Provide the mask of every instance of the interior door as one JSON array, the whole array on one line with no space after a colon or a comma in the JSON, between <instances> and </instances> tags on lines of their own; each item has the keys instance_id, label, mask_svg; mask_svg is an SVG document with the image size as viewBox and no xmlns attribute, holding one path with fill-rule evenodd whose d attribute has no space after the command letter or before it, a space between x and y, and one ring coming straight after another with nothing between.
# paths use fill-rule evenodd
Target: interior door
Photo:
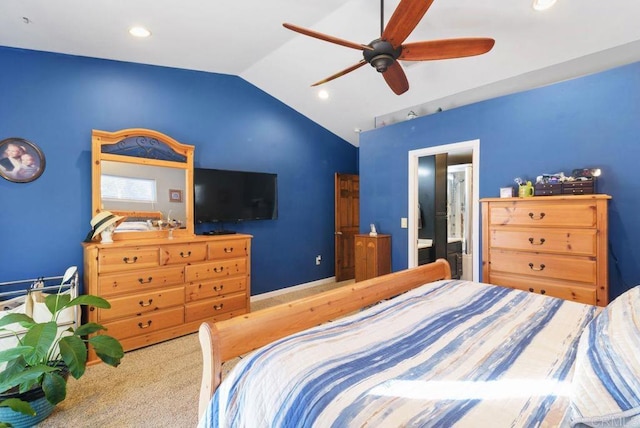
<instances>
[{"instance_id":1,"label":"interior door","mask_svg":"<svg viewBox=\"0 0 640 428\"><path fill-rule=\"evenodd\" d=\"M351 174L343 174L335 173L335 270L336 282L355 278L355 244L354 237L359 231L359 176Z\"/></svg>"}]
</instances>

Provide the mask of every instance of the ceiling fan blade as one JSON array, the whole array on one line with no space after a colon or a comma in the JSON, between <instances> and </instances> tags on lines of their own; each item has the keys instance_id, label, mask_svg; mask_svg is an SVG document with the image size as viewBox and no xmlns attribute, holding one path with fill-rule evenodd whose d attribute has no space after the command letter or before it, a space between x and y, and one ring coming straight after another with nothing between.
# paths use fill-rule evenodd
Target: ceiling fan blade
<instances>
[{"instance_id":1,"label":"ceiling fan blade","mask_svg":"<svg viewBox=\"0 0 640 428\"><path fill-rule=\"evenodd\" d=\"M394 93L400 95L405 92L409 89L409 84L406 75L401 66L399 62L395 61L387 68L387 70L382 73L385 80Z\"/></svg>"},{"instance_id":2,"label":"ceiling fan blade","mask_svg":"<svg viewBox=\"0 0 640 428\"><path fill-rule=\"evenodd\" d=\"M383 31L381 38L388 41L395 48L399 47L416 27L432 4L434 0L401 0Z\"/></svg>"},{"instance_id":3,"label":"ceiling fan blade","mask_svg":"<svg viewBox=\"0 0 640 428\"><path fill-rule=\"evenodd\" d=\"M283 26L288 29L299 33L305 35L336 44L355 49L360 50L374 50L370 46L356 43L321 33L301 27L291 24L287 23L283 23Z\"/></svg>"},{"instance_id":4,"label":"ceiling fan blade","mask_svg":"<svg viewBox=\"0 0 640 428\"><path fill-rule=\"evenodd\" d=\"M367 63L363 58L361 61L356 64L349 67L333 75L315 83L310 86L317 86L325 83L335 79L344 75L359 68L365 64L367 64Z\"/></svg>"},{"instance_id":5,"label":"ceiling fan blade","mask_svg":"<svg viewBox=\"0 0 640 428\"><path fill-rule=\"evenodd\" d=\"M456 39L451 39L428 41L409 43L402 45L402 52L398 59L402 60L415 61L435 60L465 57L483 54L491 50L495 44L495 40L490 38L460 38Z\"/></svg>"}]
</instances>

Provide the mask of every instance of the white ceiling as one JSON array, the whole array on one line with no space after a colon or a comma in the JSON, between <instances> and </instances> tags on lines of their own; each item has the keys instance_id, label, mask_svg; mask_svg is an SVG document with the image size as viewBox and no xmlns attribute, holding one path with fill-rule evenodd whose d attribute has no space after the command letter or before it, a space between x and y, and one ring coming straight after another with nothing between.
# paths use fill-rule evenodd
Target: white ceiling
<instances>
[{"instance_id":1,"label":"white ceiling","mask_svg":"<svg viewBox=\"0 0 640 428\"><path fill-rule=\"evenodd\" d=\"M407 42L458 37L490 37L496 40L495 48L487 54L470 58L425 62L403 63L410 85L408 93L398 96L388 88L381 75L368 65L321 86L330 93L329 100L320 100L311 84L359 62L362 52L293 33L281 26L284 21L365 45L380 35L380 0L227 0L1 0L0 5L0 45L236 75L241 77L353 144L358 145L357 127L364 131L403 119L411 109L420 115L522 90L640 60L640 0L559 0L554 8L545 12L534 12L530 0L436 0ZM126 32L132 25L144 25L154 33L149 39L134 39ZM389 19L399 0L386 0L385 21Z\"/></svg>"}]
</instances>

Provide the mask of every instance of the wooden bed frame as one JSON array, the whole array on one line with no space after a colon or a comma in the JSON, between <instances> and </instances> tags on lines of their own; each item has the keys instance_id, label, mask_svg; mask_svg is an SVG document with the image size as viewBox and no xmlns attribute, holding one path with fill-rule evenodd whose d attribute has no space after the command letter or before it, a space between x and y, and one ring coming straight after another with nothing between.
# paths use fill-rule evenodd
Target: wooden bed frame
<instances>
[{"instance_id":1,"label":"wooden bed frame","mask_svg":"<svg viewBox=\"0 0 640 428\"><path fill-rule=\"evenodd\" d=\"M203 357L203 371L199 402L199 419L204 414L209 402L222 379L222 363L256 349L281 338L343 316L378 302L398 295L424 284L438 280L451 278L450 266L446 260L440 259L432 263L341 287L297 300L253 312L216 323L204 322L199 328L199 336Z\"/></svg>"}]
</instances>

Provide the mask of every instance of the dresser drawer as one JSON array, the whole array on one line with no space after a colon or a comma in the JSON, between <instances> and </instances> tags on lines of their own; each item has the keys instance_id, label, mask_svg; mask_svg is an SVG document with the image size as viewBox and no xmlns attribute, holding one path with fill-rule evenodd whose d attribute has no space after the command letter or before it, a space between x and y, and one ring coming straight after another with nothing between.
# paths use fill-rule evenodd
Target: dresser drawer
<instances>
[{"instance_id":1,"label":"dresser drawer","mask_svg":"<svg viewBox=\"0 0 640 428\"><path fill-rule=\"evenodd\" d=\"M596 223L596 205L588 201L581 201L574 203L533 202L521 203L508 202L500 203L491 203L490 209L490 225L505 225L535 227L570 227L574 228L585 227L595 227Z\"/></svg>"},{"instance_id":2,"label":"dresser drawer","mask_svg":"<svg viewBox=\"0 0 640 428\"><path fill-rule=\"evenodd\" d=\"M233 295L222 297L209 299L192 303L186 304L185 318L186 322L190 322L205 319L215 318L215 317L235 311L240 311L236 315L246 312L246 304L247 300L246 296L243 292L242 294Z\"/></svg>"},{"instance_id":3,"label":"dresser drawer","mask_svg":"<svg viewBox=\"0 0 640 428\"><path fill-rule=\"evenodd\" d=\"M158 267L160 264L158 247L136 247L132 248L104 249L99 252L98 259L98 269L99 273L117 272L127 270L150 268Z\"/></svg>"},{"instance_id":4,"label":"dresser drawer","mask_svg":"<svg viewBox=\"0 0 640 428\"><path fill-rule=\"evenodd\" d=\"M230 294L240 292L246 290L247 280L247 276L240 276L242 277L223 278L223 279L199 281L190 283L185 286L185 291L186 301L188 302Z\"/></svg>"},{"instance_id":5,"label":"dresser drawer","mask_svg":"<svg viewBox=\"0 0 640 428\"><path fill-rule=\"evenodd\" d=\"M238 258L236 259L224 260L204 263L200 263L193 265L185 266L185 274L186 282L191 282L208 279L221 278L234 275L246 274L247 270L247 258Z\"/></svg>"},{"instance_id":6,"label":"dresser drawer","mask_svg":"<svg viewBox=\"0 0 640 428\"><path fill-rule=\"evenodd\" d=\"M245 239L238 239L234 240L211 242L208 245L208 259L213 260L243 257L247 257L249 249L249 240Z\"/></svg>"},{"instance_id":7,"label":"dresser drawer","mask_svg":"<svg viewBox=\"0 0 640 428\"><path fill-rule=\"evenodd\" d=\"M118 339L125 339L131 337L137 336L176 326L184 323L184 306L170 309L157 311L139 315L134 317L103 324L107 329L106 333Z\"/></svg>"},{"instance_id":8,"label":"dresser drawer","mask_svg":"<svg viewBox=\"0 0 640 428\"><path fill-rule=\"evenodd\" d=\"M108 302L112 305L110 309L97 309L98 313L98 321L103 322L119 318L147 313L183 305L184 303L184 287L180 287L170 288L127 296L110 298Z\"/></svg>"},{"instance_id":9,"label":"dresser drawer","mask_svg":"<svg viewBox=\"0 0 640 428\"><path fill-rule=\"evenodd\" d=\"M594 229L558 229L530 228L527 230L505 227L501 227L490 230L490 244L492 248L497 248L550 253L563 253L575 255L590 256L595 256L597 247L597 231Z\"/></svg>"},{"instance_id":10,"label":"dresser drawer","mask_svg":"<svg viewBox=\"0 0 640 428\"><path fill-rule=\"evenodd\" d=\"M564 299L586 304L597 305L596 289L594 286L582 286L574 283L557 280L530 278L525 278L521 276L514 276L506 274L494 274L491 278L491 283L497 285L508 287Z\"/></svg>"},{"instance_id":11,"label":"dresser drawer","mask_svg":"<svg viewBox=\"0 0 640 428\"><path fill-rule=\"evenodd\" d=\"M549 254L529 253L520 253L496 250L492 250L490 255L491 271L490 279L493 279L496 272L510 273L514 274L530 276L540 278L552 278L594 284L596 283L596 271L597 265L595 260L590 258L565 256Z\"/></svg>"},{"instance_id":12,"label":"dresser drawer","mask_svg":"<svg viewBox=\"0 0 640 428\"><path fill-rule=\"evenodd\" d=\"M167 246L162 246L160 250L163 264L181 264L198 262L206 260L207 250L207 243L198 243L196 244L183 244Z\"/></svg>"},{"instance_id":13,"label":"dresser drawer","mask_svg":"<svg viewBox=\"0 0 640 428\"><path fill-rule=\"evenodd\" d=\"M103 275L98 276L98 291L100 296L108 296L119 295L130 292L137 292L174 284L180 284L184 283L184 268L181 266L168 267L122 273Z\"/></svg>"}]
</instances>

